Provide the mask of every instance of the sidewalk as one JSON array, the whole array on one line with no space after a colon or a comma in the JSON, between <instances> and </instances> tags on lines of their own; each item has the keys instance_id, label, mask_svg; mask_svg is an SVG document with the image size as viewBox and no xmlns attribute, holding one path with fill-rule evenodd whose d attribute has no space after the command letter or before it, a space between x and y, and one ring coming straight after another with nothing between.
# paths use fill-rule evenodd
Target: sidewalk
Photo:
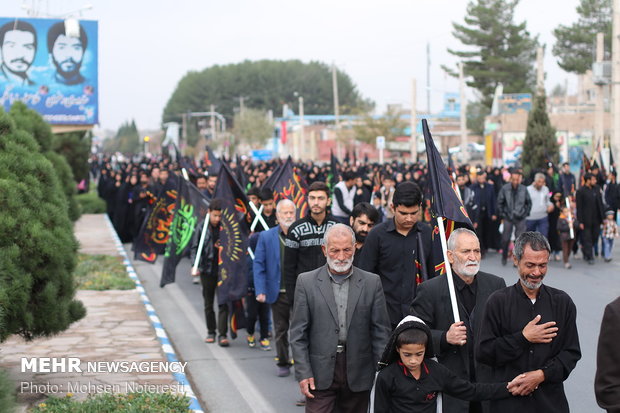
<instances>
[{"instance_id":1,"label":"sidewalk","mask_svg":"<svg viewBox=\"0 0 620 413\"><path fill-rule=\"evenodd\" d=\"M68 330L50 338L41 338L28 342L14 335L0 346L0 367L6 369L16 384L18 400L23 410L40 402L49 396L63 397L72 389L73 397L84 399L90 393L101 393L106 389L114 392L147 391L163 392L167 389L173 392L180 387L169 372L86 372L86 362L166 362L166 358L145 310L138 291L134 289L125 291L78 291L76 297L83 302L87 310L86 317L72 325ZM80 252L90 254L101 254L119 256L104 215L85 215L75 224L75 233L80 243ZM44 373L22 372L21 361L22 357L31 358L38 357L79 358L82 373Z\"/></svg>"}]
</instances>

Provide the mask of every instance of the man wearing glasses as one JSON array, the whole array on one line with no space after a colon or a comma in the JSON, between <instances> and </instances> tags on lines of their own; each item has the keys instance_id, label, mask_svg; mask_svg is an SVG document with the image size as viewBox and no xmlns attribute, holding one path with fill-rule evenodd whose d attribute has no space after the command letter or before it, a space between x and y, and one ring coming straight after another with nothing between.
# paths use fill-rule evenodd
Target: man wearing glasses
<instances>
[{"instance_id":1,"label":"man wearing glasses","mask_svg":"<svg viewBox=\"0 0 620 413\"><path fill-rule=\"evenodd\" d=\"M421 214L422 193L418 185L411 182L403 182L397 186L392 198L392 209L394 213L394 217L374 227L367 237L361 255L360 268L366 271L378 274L381 278L391 324L394 329L400 320L409 314L409 307L415 296L417 284L434 275L434 271L431 256L431 227L419 221Z\"/></svg>"}]
</instances>

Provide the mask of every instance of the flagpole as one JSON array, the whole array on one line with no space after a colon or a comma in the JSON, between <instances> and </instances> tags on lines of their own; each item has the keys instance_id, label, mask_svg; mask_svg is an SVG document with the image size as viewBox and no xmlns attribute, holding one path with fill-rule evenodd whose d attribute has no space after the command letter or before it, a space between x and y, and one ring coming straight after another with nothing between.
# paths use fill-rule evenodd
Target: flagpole
<instances>
[{"instance_id":1,"label":"flagpole","mask_svg":"<svg viewBox=\"0 0 620 413\"><path fill-rule=\"evenodd\" d=\"M258 222L260 222L265 230L269 230L270 229L267 224L263 218L261 214L263 209L263 205L262 204L258 210L251 200L249 204L251 208L256 215L254 220L251 226L250 230L253 232Z\"/></svg>"},{"instance_id":2,"label":"flagpole","mask_svg":"<svg viewBox=\"0 0 620 413\"><path fill-rule=\"evenodd\" d=\"M459 322L460 318L453 277L452 276L452 272L449 260L447 254L447 245L444 226L443 217L438 216L437 219L442 249L446 271L446 275L448 283L450 297L454 319L455 323Z\"/></svg>"},{"instance_id":3,"label":"flagpole","mask_svg":"<svg viewBox=\"0 0 620 413\"><path fill-rule=\"evenodd\" d=\"M569 225L569 229L570 239L574 239L575 238L574 234L573 223L572 213L569 199L567 196L565 199L566 206L568 210Z\"/></svg>"},{"instance_id":4,"label":"flagpole","mask_svg":"<svg viewBox=\"0 0 620 413\"><path fill-rule=\"evenodd\" d=\"M207 213L203 226L203 227L200 239L196 256L192 270L195 272L197 271L201 256L207 231L208 231L208 226L210 218L210 213Z\"/></svg>"},{"instance_id":5,"label":"flagpole","mask_svg":"<svg viewBox=\"0 0 620 413\"><path fill-rule=\"evenodd\" d=\"M184 177L187 181L190 181L188 174L185 168L182 168L182 173Z\"/></svg>"}]
</instances>

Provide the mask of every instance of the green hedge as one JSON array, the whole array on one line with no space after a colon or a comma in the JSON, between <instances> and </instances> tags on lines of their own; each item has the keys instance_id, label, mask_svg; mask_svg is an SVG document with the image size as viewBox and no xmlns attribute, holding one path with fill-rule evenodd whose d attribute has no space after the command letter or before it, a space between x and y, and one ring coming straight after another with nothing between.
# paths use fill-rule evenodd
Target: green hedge
<instances>
[{"instance_id":1,"label":"green hedge","mask_svg":"<svg viewBox=\"0 0 620 413\"><path fill-rule=\"evenodd\" d=\"M76 196L78 202L81 208L81 214L97 214L106 212L106 204L104 200L100 198L95 191L87 193L81 194Z\"/></svg>"},{"instance_id":2,"label":"green hedge","mask_svg":"<svg viewBox=\"0 0 620 413\"><path fill-rule=\"evenodd\" d=\"M0 412L4 412L9 413L14 411L15 403L15 385L8 376L4 370L0 370Z\"/></svg>"},{"instance_id":3,"label":"green hedge","mask_svg":"<svg viewBox=\"0 0 620 413\"><path fill-rule=\"evenodd\" d=\"M142 393L116 394L105 393L91 397L84 401L80 402L69 396L62 398L50 397L31 411L35 413L106 413L110 412L121 413L143 413L152 412L181 413L187 413L189 406L189 399L184 396L167 393L153 393L146 392Z\"/></svg>"}]
</instances>

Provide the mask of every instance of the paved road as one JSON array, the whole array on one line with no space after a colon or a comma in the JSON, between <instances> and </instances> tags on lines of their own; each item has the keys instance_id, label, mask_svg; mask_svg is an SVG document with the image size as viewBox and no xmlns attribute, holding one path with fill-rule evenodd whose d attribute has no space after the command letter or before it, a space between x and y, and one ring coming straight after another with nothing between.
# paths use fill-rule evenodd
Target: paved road
<instances>
[{"instance_id":1,"label":"paved road","mask_svg":"<svg viewBox=\"0 0 620 413\"><path fill-rule=\"evenodd\" d=\"M190 283L189 275L189 261L183 260L177 270L177 282L162 289L158 285L161 272L161 261L154 265L141 262L133 263L180 357L189 363L190 376L199 399L210 412L252 411L257 412L301 412L303 408L295 407L294 403L300 396L294 377L280 378L275 375L274 349L267 352L256 349L249 349L245 342L245 331L226 350L203 342L206 332L202 307L201 287ZM603 310L606 304L620 295L620 252L616 249L615 260L610 263L599 261L592 267L580 260L574 261L572 270L565 270L560 262L551 262L545 282L570 294L576 304L578 312L577 320L583 357L565 384L571 410L578 413L603 411L596 406L593 390L597 341ZM517 281L516 269L511 266L502 267L498 254L489 254L482 264L482 270L505 277L508 286Z\"/></svg>"}]
</instances>

